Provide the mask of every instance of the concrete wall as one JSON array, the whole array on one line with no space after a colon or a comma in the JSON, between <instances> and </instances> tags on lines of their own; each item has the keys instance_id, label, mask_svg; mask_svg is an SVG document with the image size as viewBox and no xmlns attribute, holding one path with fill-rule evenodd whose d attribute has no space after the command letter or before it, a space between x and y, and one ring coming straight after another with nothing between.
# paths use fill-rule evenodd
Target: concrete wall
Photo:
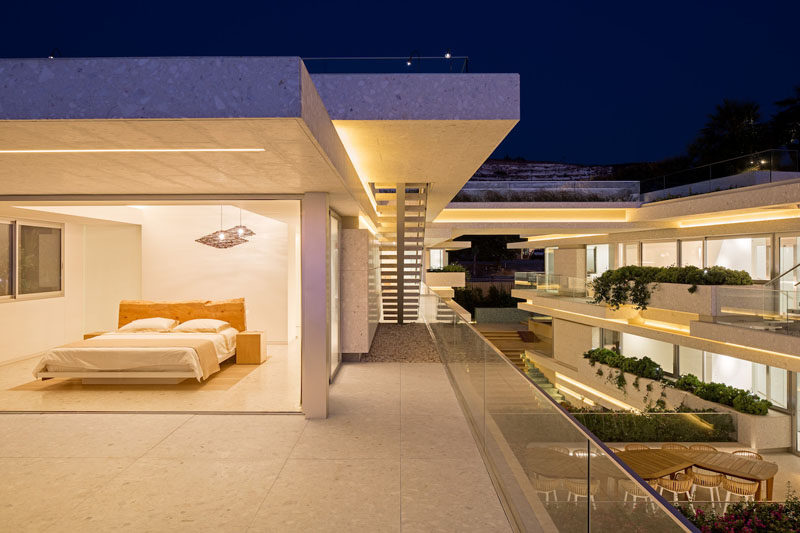
<instances>
[{"instance_id":1,"label":"concrete wall","mask_svg":"<svg viewBox=\"0 0 800 533\"><path fill-rule=\"evenodd\" d=\"M368 352L377 327L379 316L379 293L375 288L380 276L379 265L375 257L377 245L368 229L343 229L341 243L342 250L341 329L342 340L341 347L342 353L351 354L362 354Z\"/></svg>"},{"instance_id":2,"label":"concrete wall","mask_svg":"<svg viewBox=\"0 0 800 533\"><path fill-rule=\"evenodd\" d=\"M586 275L586 253L585 246L577 247L559 247L554 252L554 272L556 275L573 277L580 279L584 279Z\"/></svg>"},{"instance_id":3,"label":"concrete wall","mask_svg":"<svg viewBox=\"0 0 800 533\"><path fill-rule=\"evenodd\" d=\"M592 348L595 341L595 334L596 328L586 325L559 319L553 319L553 354L555 359L564 364L573 367L577 367L582 363L583 359L582 354Z\"/></svg>"},{"instance_id":4,"label":"concrete wall","mask_svg":"<svg viewBox=\"0 0 800 533\"><path fill-rule=\"evenodd\" d=\"M195 242L195 239L219 229L220 206L150 206L143 209L142 244L142 295L143 299L162 300L197 299L208 300L246 297L248 329L264 331L267 343L285 343L289 340L288 299L289 272L300 267L289 261L289 225L281 221L245 212L243 223L256 233L247 243L227 249L218 249ZM238 224L238 210L229 207L224 228Z\"/></svg>"},{"instance_id":5,"label":"concrete wall","mask_svg":"<svg viewBox=\"0 0 800 533\"><path fill-rule=\"evenodd\" d=\"M118 323L119 302L124 299L141 299L142 281L142 258L141 227L137 225L86 225L84 229L84 251L85 299L83 332L116 330Z\"/></svg>"},{"instance_id":6,"label":"concrete wall","mask_svg":"<svg viewBox=\"0 0 800 533\"><path fill-rule=\"evenodd\" d=\"M517 308L476 308L474 318L477 323L509 323L518 324L527 321L531 314Z\"/></svg>"}]
</instances>

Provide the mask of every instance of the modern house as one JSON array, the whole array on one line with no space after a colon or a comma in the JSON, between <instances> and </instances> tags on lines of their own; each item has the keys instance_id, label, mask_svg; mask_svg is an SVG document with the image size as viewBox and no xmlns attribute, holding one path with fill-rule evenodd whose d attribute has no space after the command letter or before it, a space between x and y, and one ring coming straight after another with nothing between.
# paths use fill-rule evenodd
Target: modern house
<instances>
[{"instance_id":1,"label":"modern house","mask_svg":"<svg viewBox=\"0 0 800 533\"><path fill-rule=\"evenodd\" d=\"M645 526L657 531L692 530L692 526L632 469L482 337L449 299L459 276L425 276L425 270L446 265L446 251L469 245L452 240L472 233L526 235L519 248L547 248L547 272L519 277L520 308L538 315L529 326L542 345L525 356L554 386L578 403L640 409L648 402L631 391L620 392L588 372L582 354L593 347L614 346L631 355L649 355L674 377L690 372L703 380L731 382L770 399L774 409L756 423L740 416L737 435L749 447L762 450L795 449L797 380L800 352L793 341L794 287L800 242L800 174L758 170L762 183L729 190L665 199L624 188L625 202L452 203L453 198L520 119L519 77L515 74L312 74L296 56L0 60L0 367L0 411L30 413L303 413L316 432L338 427L336 437L305 449L371 447L354 437L346 447L333 442L345 432L384 431L386 412L398 420L391 433L418 418L418 449L394 442L400 465L430 451L430 433L451 441L450 419L465 417L470 437L465 455L449 458L441 476L420 462L410 474L394 472L394 457L356 455L353 463L310 467L311 487L303 492L284 482L286 497L274 506L292 509L295 528L325 498L376 494L367 477L377 473L404 484L431 475L412 495L386 488L388 496L427 502L448 492L439 478L470 494L463 505L480 515L486 495L458 471L458 463L483 461L508 522L517 530L580 530ZM745 270L771 286L657 289L643 313L588 303L587 278L627 264L723 266ZM422 370L401 370L413 386L390 392L384 382L337 383L337 372L371 351L379 324L392 324L397 350L411 351L427 342L443 362L442 387ZM323 491L306 506L304 496L343 478L360 490ZM445 416L430 406L449 394L459 401ZM431 513L438 519L460 511L444 504ZM337 425L336 417L355 412L363 417Z\"/></svg>"}]
</instances>

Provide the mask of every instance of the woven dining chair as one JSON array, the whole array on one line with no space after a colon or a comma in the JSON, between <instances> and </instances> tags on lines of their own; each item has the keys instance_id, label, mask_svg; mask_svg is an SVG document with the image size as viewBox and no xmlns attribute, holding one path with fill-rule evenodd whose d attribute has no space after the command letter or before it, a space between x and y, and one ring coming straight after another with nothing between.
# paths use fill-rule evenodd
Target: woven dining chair
<instances>
[{"instance_id":1,"label":"woven dining chair","mask_svg":"<svg viewBox=\"0 0 800 533\"><path fill-rule=\"evenodd\" d=\"M614 453L617 454L623 451L623 450L613 447L609 447L609 450Z\"/></svg>"},{"instance_id":2,"label":"woven dining chair","mask_svg":"<svg viewBox=\"0 0 800 533\"><path fill-rule=\"evenodd\" d=\"M570 450L564 447L556 446L549 446L548 449L565 455L571 455Z\"/></svg>"},{"instance_id":3,"label":"woven dining chair","mask_svg":"<svg viewBox=\"0 0 800 533\"><path fill-rule=\"evenodd\" d=\"M692 500L696 500L696 490L699 488L708 490L712 503L712 507L716 506L716 502L721 502L721 499L719 489L722 484L725 477L724 475L716 473L702 473L692 470L692 476L694 481L691 491ZM716 492L716 499L714 497Z\"/></svg>"},{"instance_id":4,"label":"woven dining chair","mask_svg":"<svg viewBox=\"0 0 800 533\"><path fill-rule=\"evenodd\" d=\"M680 444L674 443L665 443L661 445L661 449L666 450L682 450L684 451L688 449L686 446Z\"/></svg>"},{"instance_id":5,"label":"woven dining chair","mask_svg":"<svg viewBox=\"0 0 800 533\"><path fill-rule=\"evenodd\" d=\"M692 475L682 474L678 473L674 479L664 478L663 477L658 479L658 485L662 496L664 491L671 492L673 495L673 501L677 503L679 494L684 494L689 504L690 508L694 509L692 502L691 490L694 482Z\"/></svg>"},{"instance_id":6,"label":"woven dining chair","mask_svg":"<svg viewBox=\"0 0 800 533\"><path fill-rule=\"evenodd\" d=\"M714 447L710 445L704 444L694 444L690 446L689 445L689 450L693 451L708 452L717 452L718 450Z\"/></svg>"},{"instance_id":7,"label":"woven dining chair","mask_svg":"<svg viewBox=\"0 0 800 533\"><path fill-rule=\"evenodd\" d=\"M736 480L727 477L723 477L722 486L727 492L724 506L723 513L727 511L730 501L731 494L739 496L745 501L754 501L756 492L758 491L759 483L755 482Z\"/></svg>"},{"instance_id":8,"label":"woven dining chair","mask_svg":"<svg viewBox=\"0 0 800 533\"><path fill-rule=\"evenodd\" d=\"M567 502L574 500L577 504L579 498L587 498L592 503L592 507L596 509L595 496L599 489L599 480L595 479L588 484L584 479L567 479L565 482L565 487L568 492Z\"/></svg>"},{"instance_id":9,"label":"woven dining chair","mask_svg":"<svg viewBox=\"0 0 800 533\"><path fill-rule=\"evenodd\" d=\"M758 460L763 460L763 457L758 453L754 451L748 450L737 450L732 453L731 451L732 455Z\"/></svg>"},{"instance_id":10,"label":"woven dining chair","mask_svg":"<svg viewBox=\"0 0 800 533\"><path fill-rule=\"evenodd\" d=\"M650 447L642 444L635 443L633 444L627 444L625 447L625 451L647 450L651 449Z\"/></svg>"},{"instance_id":11,"label":"woven dining chair","mask_svg":"<svg viewBox=\"0 0 800 533\"><path fill-rule=\"evenodd\" d=\"M553 501L557 502L558 500L556 491L563 488L563 483L561 479L549 478L545 476L537 475L535 479L535 491L539 494L543 494L545 498L545 502L550 502L550 494L553 494Z\"/></svg>"}]
</instances>

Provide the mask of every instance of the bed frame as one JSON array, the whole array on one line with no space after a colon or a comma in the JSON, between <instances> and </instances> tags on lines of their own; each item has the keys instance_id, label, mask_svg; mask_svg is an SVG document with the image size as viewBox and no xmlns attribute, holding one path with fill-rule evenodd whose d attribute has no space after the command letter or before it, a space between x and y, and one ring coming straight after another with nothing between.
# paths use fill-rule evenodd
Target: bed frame
<instances>
[{"instance_id":1,"label":"bed frame","mask_svg":"<svg viewBox=\"0 0 800 533\"><path fill-rule=\"evenodd\" d=\"M119 311L118 328L138 319L157 317L170 318L182 322L193 319L208 318L227 321L234 328L241 332L246 331L245 298L220 301L204 301L200 300L167 302L132 300L124 300L120 302ZM44 380L56 378L80 378L83 384L175 384L187 379L193 379L197 376L192 372L148 372L126 371L98 371L94 372L39 372L36 377Z\"/></svg>"}]
</instances>

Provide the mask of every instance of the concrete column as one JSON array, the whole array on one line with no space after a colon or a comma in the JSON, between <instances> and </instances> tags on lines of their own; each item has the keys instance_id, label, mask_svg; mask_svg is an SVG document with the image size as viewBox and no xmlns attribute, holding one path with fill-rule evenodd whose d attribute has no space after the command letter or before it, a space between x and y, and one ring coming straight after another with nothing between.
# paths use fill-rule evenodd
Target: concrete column
<instances>
[{"instance_id":1,"label":"concrete column","mask_svg":"<svg viewBox=\"0 0 800 533\"><path fill-rule=\"evenodd\" d=\"M556 275L567 276L580 279L586 278L586 249L584 244L579 246L569 247L559 246L554 252L554 270Z\"/></svg>"},{"instance_id":2,"label":"concrete column","mask_svg":"<svg viewBox=\"0 0 800 533\"><path fill-rule=\"evenodd\" d=\"M301 271L302 301L301 388L302 408L307 418L326 418L328 414L330 363L330 292L329 265L330 247L329 206L327 193L307 193L303 196L301 209L302 265Z\"/></svg>"}]
</instances>

